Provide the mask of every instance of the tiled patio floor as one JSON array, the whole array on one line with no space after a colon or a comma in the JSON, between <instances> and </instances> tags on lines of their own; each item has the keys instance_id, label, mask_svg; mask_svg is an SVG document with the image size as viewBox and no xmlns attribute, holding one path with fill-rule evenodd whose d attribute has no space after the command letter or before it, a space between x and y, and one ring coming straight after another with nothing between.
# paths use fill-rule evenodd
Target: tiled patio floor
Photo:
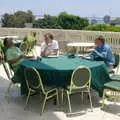
<instances>
[{"instance_id":1,"label":"tiled patio floor","mask_svg":"<svg viewBox=\"0 0 120 120\"><path fill-rule=\"evenodd\" d=\"M100 108L101 104L99 103L100 99L95 91L92 92L92 97L94 108L92 113L90 110L89 101L86 99L86 100L83 104L81 101L80 95L74 95L71 97L72 107L73 112L79 112L79 114L77 114L67 117L66 115L67 105L63 106L59 108L53 104L53 100L48 101L45 108L45 111L42 116L40 116L39 111L39 107L40 101L39 96L33 96L30 101L29 108L28 110L24 110L25 102L25 97L21 97L19 91L14 87L11 89L13 94L12 93L13 97L10 100L9 104L7 100L5 97L5 92L7 89L9 82L6 75L2 65L0 65L0 120L120 120L120 105L119 103L115 104L111 104L105 111L102 111ZM88 97L84 97L86 98Z\"/></svg>"}]
</instances>

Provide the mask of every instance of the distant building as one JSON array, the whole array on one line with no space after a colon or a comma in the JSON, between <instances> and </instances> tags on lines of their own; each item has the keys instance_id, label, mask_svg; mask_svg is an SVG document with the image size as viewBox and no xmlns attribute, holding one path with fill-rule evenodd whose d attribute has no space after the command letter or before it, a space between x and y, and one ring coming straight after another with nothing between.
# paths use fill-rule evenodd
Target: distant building
<instances>
[{"instance_id":1,"label":"distant building","mask_svg":"<svg viewBox=\"0 0 120 120\"><path fill-rule=\"evenodd\" d=\"M2 27L2 23L0 19L0 27Z\"/></svg>"},{"instance_id":2,"label":"distant building","mask_svg":"<svg viewBox=\"0 0 120 120\"><path fill-rule=\"evenodd\" d=\"M25 23L25 27L28 28L33 28L33 23Z\"/></svg>"},{"instance_id":3,"label":"distant building","mask_svg":"<svg viewBox=\"0 0 120 120\"><path fill-rule=\"evenodd\" d=\"M44 15L35 15L35 20L42 19L44 18Z\"/></svg>"},{"instance_id":4,"label":"distant building","mask_svg":"<svg viewBox=\"0 0 120 120\"><path fill-rule=\"evenodd\" d=\"M120 18L119 17L117 18L112 18L110 22L111 25L120 26Z\"/></svg>"},{"instance_id":5,"label":"distant building","mask_svg":"<svg viewBox=\"0 0 120 120\"><path fill-rule=\"evenodd\" d=\"M0 16L0 27L2 27L1 15Z\"/></svg>"},{"instance_id":6,"label":"distant building","mask_svg":"<svg viewBox=\"0 0 120 120\"><path fill-rule=\"evenodd\" d=\"M96 20L96 24L104 24L104 19L100 17L87 17L88 21L89 19L89 24L92 24L92 20Z\"/></svg>"}]
</instances>

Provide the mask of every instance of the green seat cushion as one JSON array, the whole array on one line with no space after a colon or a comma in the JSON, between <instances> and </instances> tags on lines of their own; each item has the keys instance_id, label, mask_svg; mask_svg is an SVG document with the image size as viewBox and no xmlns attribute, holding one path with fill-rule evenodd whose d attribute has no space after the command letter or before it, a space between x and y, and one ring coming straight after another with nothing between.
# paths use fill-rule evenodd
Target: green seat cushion
<instances>
[{"instance_id":1,"label":"green seat cushion","mask_svg":"<svg viewBox=\"0 0 120 120\"><path fill-rule=\"evenodd\" d=\"M120 81L120 75L113 75L109 78L111 78L111 80L118 81Z\"/></svg>"},{"instance_id":2,"label":"green seat cushion","mask_svg":"<svg viewBox=\"0 0 120 120\"><path fill-rule=\"evenodd\" d=\"M120 91L120 82L118 81L113 81L109 82L105 84L104 85L105 88L108 88L114 90Z\"/></svg>"}]
</instances>

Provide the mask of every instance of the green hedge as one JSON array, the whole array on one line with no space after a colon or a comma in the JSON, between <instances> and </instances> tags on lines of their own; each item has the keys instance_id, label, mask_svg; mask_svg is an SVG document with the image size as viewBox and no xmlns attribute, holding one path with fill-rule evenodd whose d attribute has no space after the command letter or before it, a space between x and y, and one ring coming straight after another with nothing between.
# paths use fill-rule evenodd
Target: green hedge
<instances>
[{"instance_id":1,"label":"green hedge","mask_svg":"<svg viewBox=\"0 0 120 120\"><path fill-rule=\"evenodd\" d=\"M103 24L97 24L93 25L90 25L85 28L85 30L99 31L107 31L116 32L120 32L120 27L118 26L109 25Z\"/></svg>"}]
</instances>

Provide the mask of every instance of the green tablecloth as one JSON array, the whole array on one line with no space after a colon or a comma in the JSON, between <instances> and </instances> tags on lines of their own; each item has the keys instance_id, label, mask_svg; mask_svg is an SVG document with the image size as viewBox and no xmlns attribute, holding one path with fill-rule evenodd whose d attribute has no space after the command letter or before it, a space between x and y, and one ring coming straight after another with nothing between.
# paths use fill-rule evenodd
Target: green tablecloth
<instances>
[{"instance_id":1,"label":"green tablecloth","mask_svg":"<svg viewBox=\"0 0 120 120\"><path fill-rule=\"evenodd\" d=\"M104 62L100 61L94 61L82 59L77 57L73 58L69 58L66 56L59 56L61 57L53 58L42 58L42 61L32 60L27 60L23 61L20 65L20 67L16 73L15 74L15 75L20 77L22 81L21 84L21 92L22 94L26 94L27 93L27 89L24 76L24 68L29 67L34 67L39 71L44 84L51 86L61 87L65 89L70 82L71 75L74 69L79 66L82 65L88 66L91 70L92 74L92 88L96 89L99 93L100 96L102 96L104 83L108 82L110 79L109 80L109 75L105 65Z\"/></svg>"}]
</instances>

